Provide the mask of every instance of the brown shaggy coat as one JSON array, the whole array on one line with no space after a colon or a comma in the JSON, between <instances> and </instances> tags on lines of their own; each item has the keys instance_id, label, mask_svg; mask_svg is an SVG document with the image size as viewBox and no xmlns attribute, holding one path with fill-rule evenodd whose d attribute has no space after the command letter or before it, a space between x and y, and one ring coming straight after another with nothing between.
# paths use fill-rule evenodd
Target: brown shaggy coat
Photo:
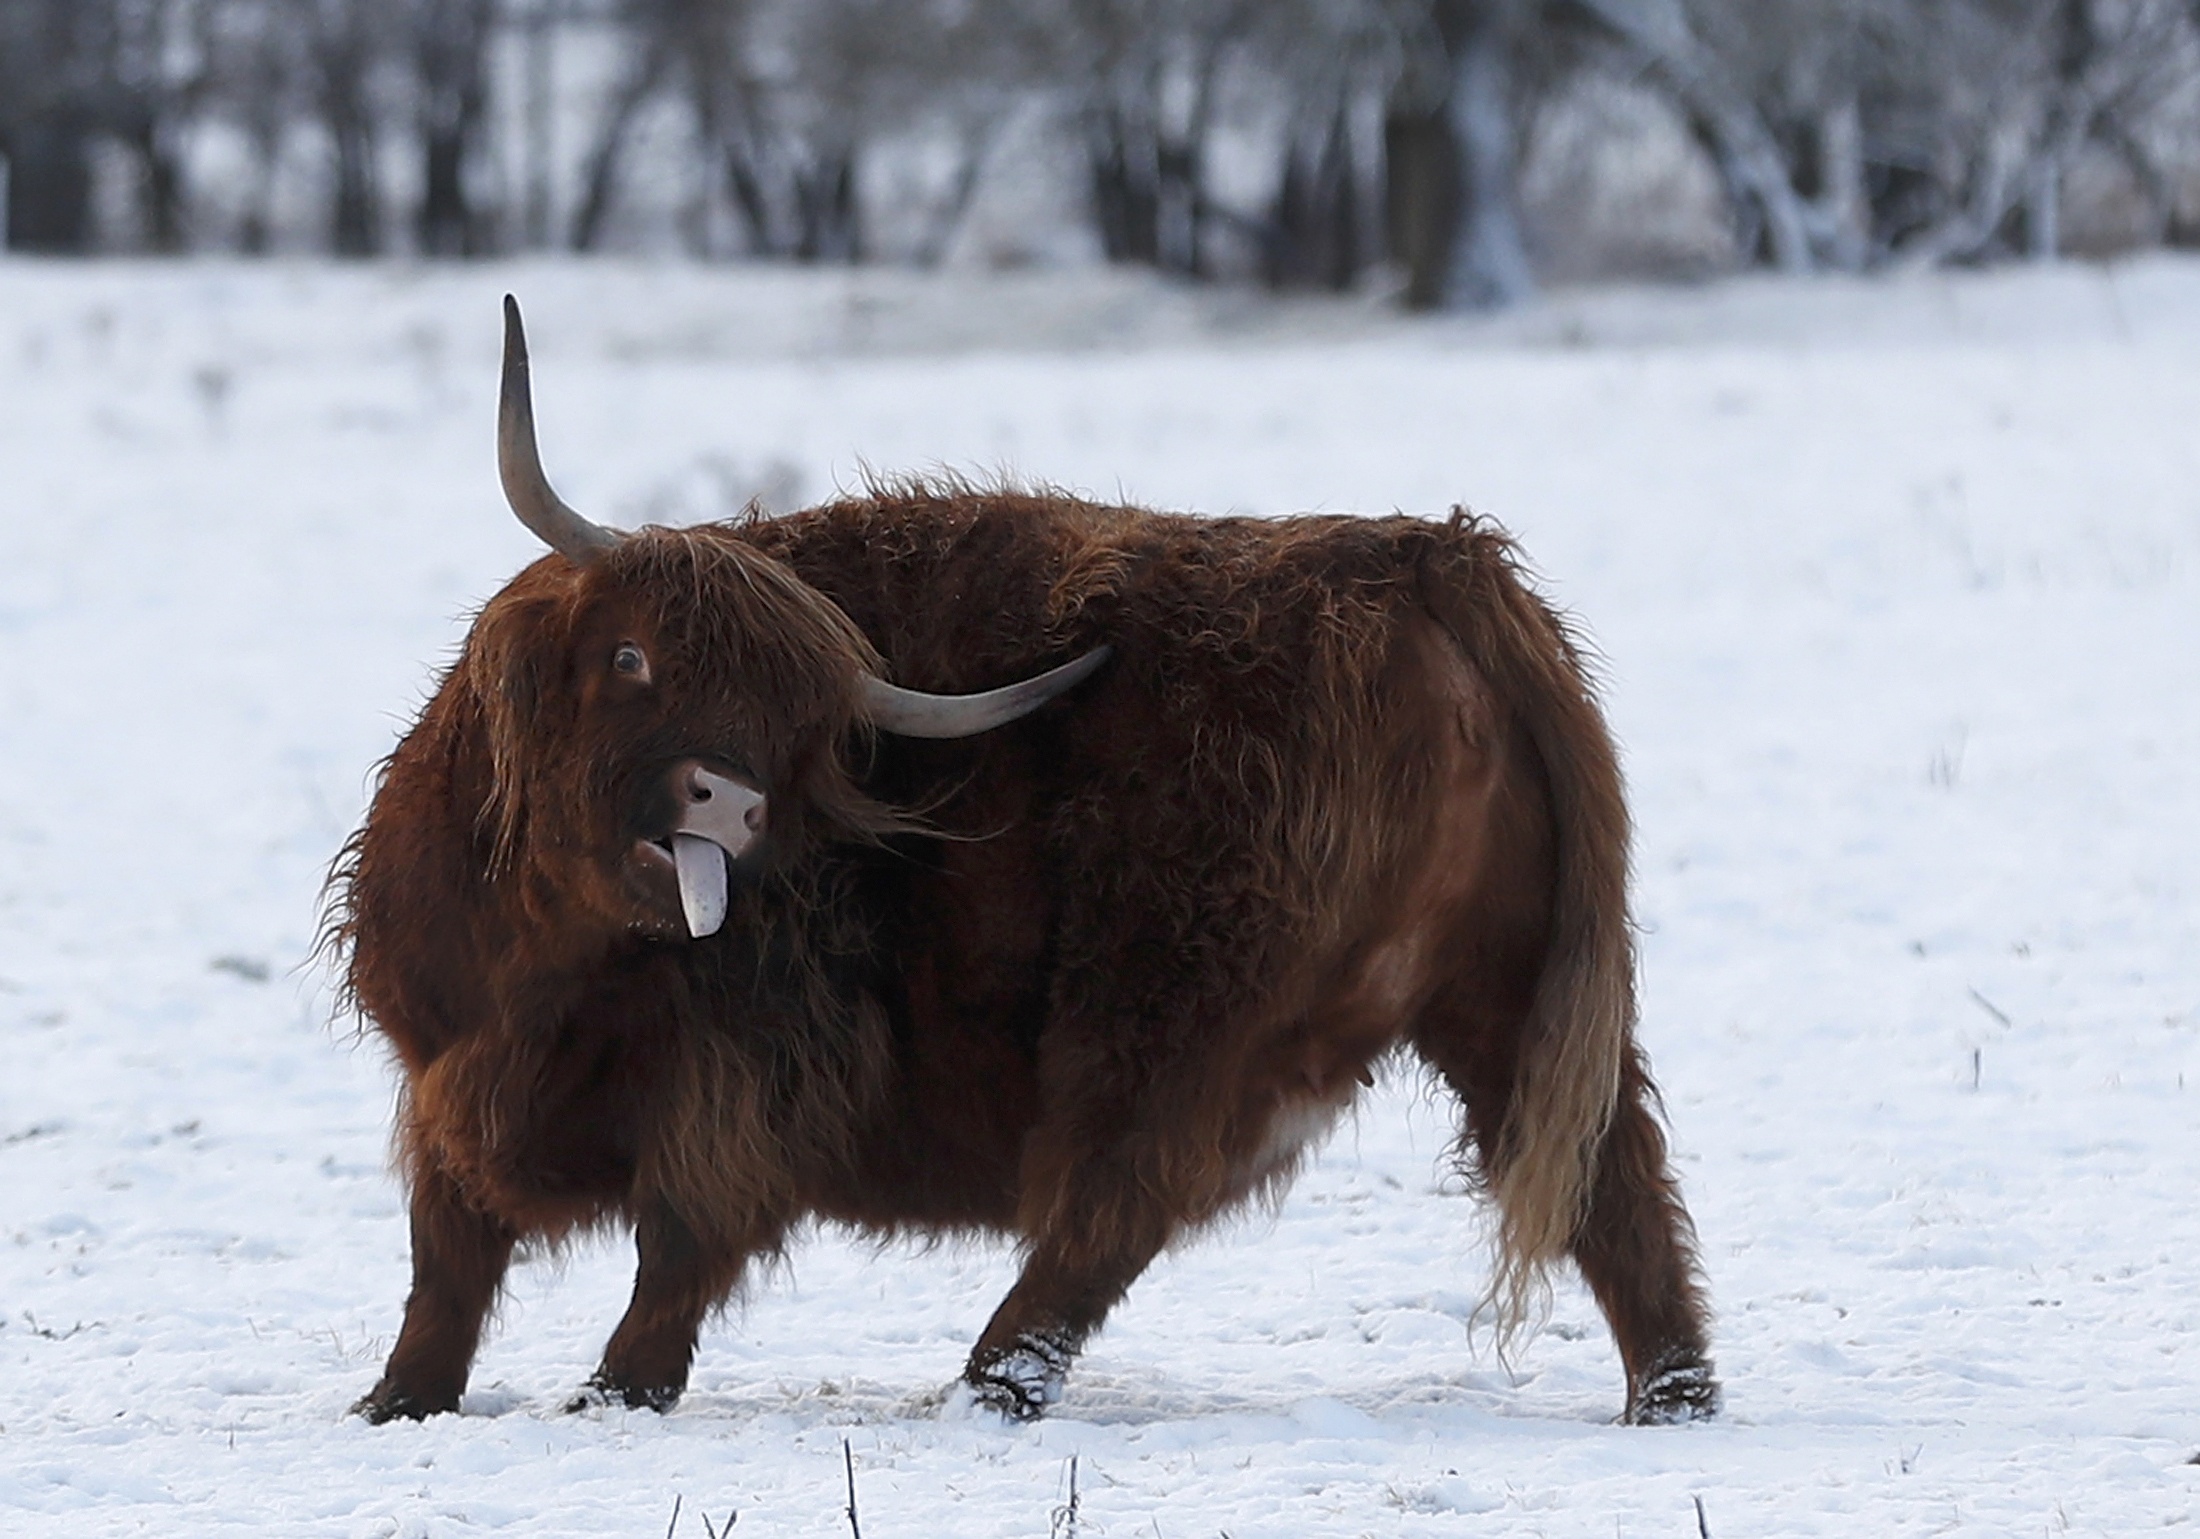
<instances>
[{"instance_id":1,"label":"brown shaggy coat","mask_svg":"<svg viewBox=\"0 0 2200 1539\"><path fill-rule=\"evenodd\" d=\"M331 886L351 996L395 1048L405 1077L398 1145L411 1196L415 1283L388 1371L360 1408L375 1419L454 1408L515 1244L615 1221L637 1231L636 1293L592 1383L596 1393L662 1408L682 1391L701 1321L806 1218L886 1232L1012 1235L1026 1263L964 1369L978 1398L1016 1416L1044 1408L1081 1344L1165 1244L1277 1185L1394 1048L1417 1052L1461 1097L1461 1153L1498 1208L1497 1319L1516 1327L1552 1263L1578 1263L1619 1340L1634 1420L1699 1415L1716 1405L1695 1256L1634 1033L1626 816L1614 754L1567 630L1524 583L1506 538L1473 518L1206 519L953 486L904 486L778 519L632 534L594 562L544 556L484 607L459 658L395 753ZM689 941L662 885L630 853L667 826L662 766L688 757L769 793L765 849L741 871L722 931ZM980 691L1106 643L1114 655L1092 680L1032 716L968 740L919 743L867 729L857 683L866 670L924 691ZM640 684L606 664L619 647L647 654Z\"/></svg>"}]
</instances>

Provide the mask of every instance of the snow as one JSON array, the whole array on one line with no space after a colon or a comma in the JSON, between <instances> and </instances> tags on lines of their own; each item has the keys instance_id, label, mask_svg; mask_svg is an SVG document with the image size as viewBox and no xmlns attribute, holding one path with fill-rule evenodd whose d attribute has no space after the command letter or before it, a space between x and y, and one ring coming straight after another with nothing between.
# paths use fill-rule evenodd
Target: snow
<instances>
[{"instance_id":1,"label":"snow","mask_svg":"<svg viewBox=\"0 0 2200 1539\"><path fill-rule=\"evenodd\" d=\"M2200 263L2159 258L2122 268L1568 295L1498 320L1406 323L1362 302L1268 308L1107 273L917 278L604 264L419 268L0 263L0 1532L47 1535L650 1535L738 1518L741 1535L847 1533L845 1439L867 1536L1056 1532L1076 1459L1079 1532L1117 1536L1684 1535L1736 1535L2136 1534L2200 1516L2200 1205L2193 1200L2200 1027ZM625 1300L624 1242L522 1268L460 1416L371 1429L345 1410L375 1379L407 1284L406 1225L384 1152L393 1078L375 1043L335 1023L311 955L318 883L385 753L477 604L533 552L495 494L489 434L499 293L528 303L546 458L568 501L609 521L708 517L757 486L814 498L864 472L949 465L1207 511L1474 507L1502 518L1599 643L1636 800L1646 1025L1719 1312L1723 1419L1669 1430L1615 1427L1622 1379L1601 1318L1572 1284L1508 1368L1471 1326L1487 1259L1476 1204L1442 1168L1450 1111L1409 1078L1372 1093L1283 1202L1163 1259L1079 1365L1050 1420L1012 1430L938 1398L1013 1271L1002 1248L886 1249L817 1234L705 1338L691 1393L675 1412L563 1412Z\"/></svg>"}]
</instances>

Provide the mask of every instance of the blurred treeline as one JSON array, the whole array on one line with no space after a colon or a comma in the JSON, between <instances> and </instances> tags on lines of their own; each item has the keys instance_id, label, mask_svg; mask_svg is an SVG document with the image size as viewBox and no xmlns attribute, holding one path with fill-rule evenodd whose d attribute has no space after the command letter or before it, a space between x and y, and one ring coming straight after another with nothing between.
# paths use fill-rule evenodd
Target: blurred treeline
<instances>
[{"instance_id":1,"label":"blurred treeline","mask_svg":"<svg viewBox=\"0 0 2200 1539\"><path fill-rule=\"evenodd\" d=\"M2200 0L0 0L0 137L7 246L33 252L313 251L458 257L525 250L671 249L808 262L1005 263L1103 258L1202 279L1337 289L1394 283L1415 306L1501 303L1551 279L1763 265L1799 273L2200 243Z\"/></svg>"}]
</instances>

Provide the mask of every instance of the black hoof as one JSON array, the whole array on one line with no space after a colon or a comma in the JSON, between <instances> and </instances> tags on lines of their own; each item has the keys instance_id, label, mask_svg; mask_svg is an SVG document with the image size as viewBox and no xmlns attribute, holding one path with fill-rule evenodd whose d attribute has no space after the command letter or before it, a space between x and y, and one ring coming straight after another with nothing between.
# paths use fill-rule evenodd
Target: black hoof
<instances>
[{"instance_id":1,"label":"black hoof","mask_svg":"<svg viewBox=\"0 0 2200 1539\"><path fill-rule=\"evenodd\" d=\"M1046 1399L1033 1394L1025 1387L1010 1380L985 1376L966 1375L965 1379L976 1405L1010 1422L1023 1423L1034 1421L1044 1415L1049 1403Z\"/></svg>"},{"instance_id":2,"label":"black hoof","mask_svg":"<svg viewBox=\"0 0 2200 1539\"><path fill-rule=\"evenodd\" d=\"M1019 1338L1014 1346L981 1362L973 1361L963 1375L977 1404L1015 1423L1034 1421L1061 1398L1063 1384L1073 1355L1070 1349L1055 1341L1027 1336Z\"/></svg>"},{"instance_id":3,"label":"black hoof","mask_svg":"<svg viewBox=\"0 0 2200 1539\"><path fill-rule=\"evenodd\" d=\"M1695 1361L1664 1368L1648 1376L1624 1420L1631 1425L1673 1425L1716 1417L1721 1407L1721 1390L1709 1362Z\"/></svg>"},{"instance_id":4,"label":"black hoof","mask_svg":"<svg viewBox=\"0 0 2200 1539\"><path fill-rule=\"evenodd\" d=\"M426 1393L410 1391L384 1380L350 1408L351 1414L362 1417L371 1424L380 1425L398 1419L419 1421L433 1415L457 1412L460 1395L455 1391L444 1393Z\"/></svg>"},{"instance_id":5,"label":"black hoof","mask_svg":"<svg viewBox=\"0 0 2200 1539\"><path fill-rule=\"evenodd\" d=\"M626 1384L599 1372L563 1407L569 1415L614 1405L636 1410L650 1410L661 1414L671 1411L681 1398L685 1386L645 1385Z\"/></svg>"}]
</instances>

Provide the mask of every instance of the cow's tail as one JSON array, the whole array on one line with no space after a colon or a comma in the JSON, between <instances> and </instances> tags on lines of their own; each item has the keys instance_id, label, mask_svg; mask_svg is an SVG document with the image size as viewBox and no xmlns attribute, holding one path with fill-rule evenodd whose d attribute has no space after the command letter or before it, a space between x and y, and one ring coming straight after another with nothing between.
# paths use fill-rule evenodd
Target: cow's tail
<instances>
[{"instance_id":1,"label":"cow's tail","mask_svg":"<svg viewBox=\"0 0 2200 1539\"><path fill-rule=\"evenodd\" d=\"M1478 1175L1498 1207L1497 1259L1489 1298L1501 1351L1546 1300L1549 1268L1566 1257L1591 1196L1604 1136L1615 1112L1635 1021L1635 954L1627 903L1630 830L1617 757L1580 647L1561 618L1529 587L1508 537L1462 510L1455 510L1425 585L1429 600L1531 740L1546 781L1555 861L1549 942L1529 1017L1522 1032L1503 1126L1480 1130Z\"/></svg>"}]
</instances>

